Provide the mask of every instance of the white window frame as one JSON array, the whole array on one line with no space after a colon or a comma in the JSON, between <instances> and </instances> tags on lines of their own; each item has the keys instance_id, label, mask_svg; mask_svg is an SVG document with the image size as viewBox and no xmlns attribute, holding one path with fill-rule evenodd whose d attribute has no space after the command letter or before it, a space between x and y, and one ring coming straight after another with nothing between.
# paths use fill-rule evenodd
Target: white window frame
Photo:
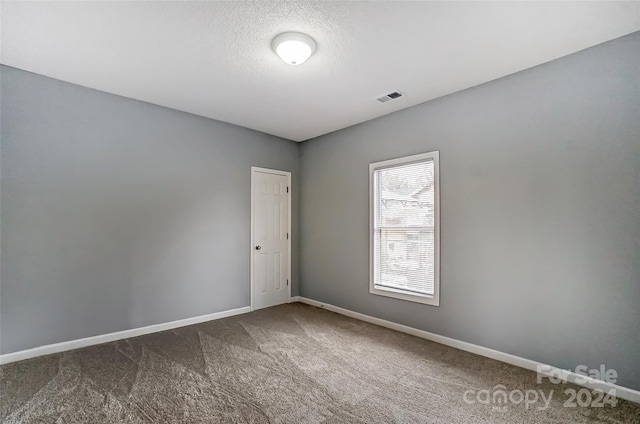
<instances>
[{"instance_id":1,"label":"white window frame","mask_svg":"<svg viewBox=\"0 0 640 424\"><path fill-rule=\"evenodd\" d=\"M369 290L371 294L378 295L435 306L439 306L440 292L440 226L439 151L430 152L372 163L369 166L370 208L370 285ZM375 226L376 187L374 175L377 170L399 166L432 159L434 166L434 195L435 201L434 212L434 296L411 293L398 289L376 286L375 277L376 273L375 254L376 241Z\"/></svg>"}]
</instances>

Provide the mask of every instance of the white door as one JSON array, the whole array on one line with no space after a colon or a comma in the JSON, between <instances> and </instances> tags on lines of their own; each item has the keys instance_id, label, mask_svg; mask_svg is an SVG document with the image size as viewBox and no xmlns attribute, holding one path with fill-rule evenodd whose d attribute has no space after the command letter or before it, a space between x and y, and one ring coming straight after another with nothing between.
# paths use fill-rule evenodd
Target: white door
<instances>
[{"instance_id":1,"label":"white door","mask_svg":"<svg viewBox=\"0 0 640 424\"><path fill-rule=\"evenodd\" d=\"M252 167L252 263L252 306L254 310L284 303L290 299L290 252L289 233L290 195L289 191L290 173L282 171L269 170L261 168Z\"/></svg>"}]
</instances>

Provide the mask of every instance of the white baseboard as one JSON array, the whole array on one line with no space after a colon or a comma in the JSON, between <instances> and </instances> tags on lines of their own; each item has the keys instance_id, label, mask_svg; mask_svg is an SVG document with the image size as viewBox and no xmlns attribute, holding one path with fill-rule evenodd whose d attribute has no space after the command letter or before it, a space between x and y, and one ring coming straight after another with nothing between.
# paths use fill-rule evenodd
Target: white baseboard
<instances>
[{"instance_id":1,"label":"white baseboard","mask_svg":"<svg viewBox=\"0 0 640 424\"><path fill-rule=\"evenodd\" d=\"M391 329L462 350L537 372L540 369L544 369L543 375L556 377L561 376L563 380L594 390L607 391L614 389L616 397L640 404L640 391L595 379L583 375L517 356L466 342L432 333L382 319L363 314L300 296L297 296L299 302L318 307L356 319Z\"/></svg>"},{"instance_id":2,"label":"white baseboard","mask_svg":"<svg viewBox=\"0 0 640 424\"><path fill-rule=\"evenodd\" d=\"M556 377L560 375L565 380L591 389L604 391L615 390L616 397L640 404L640 391L587 377L586 376L499 351L396 323L356 312L300 296L291 296L289 303L300 302L321 308L356 319L398 331L503 362L537 372L541 367L549 371L542 374ZM46 355L90 346L167 330L246 313L250 312L250 306L159 324L90 337L63 342L11 353L0 355L0 365Z\"/></svg>"},{"instance_id":3,"label":"white baseboard","mask_svg":"<svg viewBox=\"0 0 640 424\"><path fill-rule=\"evenodd\" d=\"M246 313L250 312L250 306L238 308L209 314L180 320L137 328L111 333L47 345L21 351L0 355L0 365L46 355L100 344L143 335L172 329Z\"/></svg>"}]
</instances>

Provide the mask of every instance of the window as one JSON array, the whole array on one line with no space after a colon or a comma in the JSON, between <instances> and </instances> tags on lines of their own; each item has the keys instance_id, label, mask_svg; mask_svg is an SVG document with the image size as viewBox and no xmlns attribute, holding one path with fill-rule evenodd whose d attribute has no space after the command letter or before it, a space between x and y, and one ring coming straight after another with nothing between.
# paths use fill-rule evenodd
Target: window
<instances>
[{"instance_id":1,"label":"window","mask_svg":"<svg viewBox=\"0 0 640 424\"><path fill-rule=\"evenodd\" d=\"M439 302L439 151L417 155L370 164L370 221L371 225L370 254L370 293L438 306Z\"/></svg>"}]
</instances>

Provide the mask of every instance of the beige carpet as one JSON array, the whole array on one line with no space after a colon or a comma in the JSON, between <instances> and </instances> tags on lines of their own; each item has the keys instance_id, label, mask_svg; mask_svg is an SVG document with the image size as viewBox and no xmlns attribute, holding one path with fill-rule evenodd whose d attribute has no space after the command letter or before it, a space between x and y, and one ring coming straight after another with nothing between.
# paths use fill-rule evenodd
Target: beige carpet
<instances>
[{"instance_id":1,"label":"beige carpet","mask_svg":"<svg viewBox=\"0 0 640 424\"><path fill-rule=\"evenodd\" d=\"M0 417L3 423L366 423L386 422L407 423L640 423L640 406L622 400L614 407L565 407L566 397L563 392L568 388L581 389L571 385L537 384L535 373L301 304L290 304L216 321L7 365L0 367ZM528 389L552 395L547 405L541 398L535 403L518 402ZM512 402L494 403L492 397L497 385L512 396Z\"/></svg>"}]
</instances>

